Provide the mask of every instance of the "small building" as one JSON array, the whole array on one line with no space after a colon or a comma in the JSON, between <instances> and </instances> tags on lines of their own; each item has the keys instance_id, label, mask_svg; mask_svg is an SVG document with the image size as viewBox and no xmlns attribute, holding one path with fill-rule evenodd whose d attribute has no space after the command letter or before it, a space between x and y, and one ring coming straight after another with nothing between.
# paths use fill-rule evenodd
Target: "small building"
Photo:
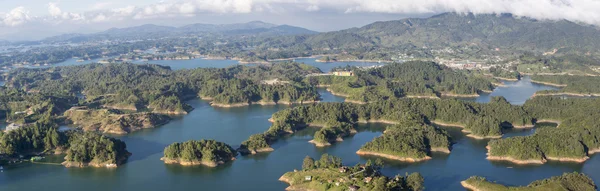
<instances>
[{"instance_id":1,"label":"small building","mask_svg":"<svg viewBox=\"0 0 600 191\"><path fill-rule=\"evenodd\" d=\"M351 71L336 71L332 72L334 74L332 75L339 76L354 76L354 73Z\"/></svg>"},{"instance_id":2,"label":"small building","mask_svg":"<svg viewBox=\"0 0 600 191\"><path fill-rule=\"evenodd\" d=\"M305 176L305 180L307 181L311 181L312 180L312 176Z\"/></svg>"},{"instance_id":3,"label":"small building","mask_svg":"<svg viewBox=\"0 0 600 191\"><path fill-rule=\"evenodd\" d=\"M371 177L365 177L364 180L366 183L370 183L373 178Z\"/></svg>"},{"instance_id":4,"label":"small building","mask_svg":"<svg viewBox=\"0 0 600 191\"><path fill-rule=\"evenodd\" d=\"M344 166L342 167L340 167L339 170L340 173L346 173L348 171L348 167Z\"/></svg>"}]
</instances>

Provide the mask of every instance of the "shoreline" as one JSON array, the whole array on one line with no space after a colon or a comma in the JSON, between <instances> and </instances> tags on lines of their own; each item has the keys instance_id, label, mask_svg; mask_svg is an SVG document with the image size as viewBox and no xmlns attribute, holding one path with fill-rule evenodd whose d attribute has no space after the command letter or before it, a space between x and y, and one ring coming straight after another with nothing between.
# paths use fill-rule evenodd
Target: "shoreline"
<instances>
[{"instance_id":1,"label":"shoreline","mask_svg":"<svg viewBox=\"0 0 600 191\"><path fill-rule=\"evenodd\" d=\"M351 95L346 94L338 93L334 91L329 88L325 89L333 95L336 96L344 97L346 98L350 96Z\"/></svg>"},{"instance_id":2,"label":"shoreline","mask_svg":"<svg viewBox=\"0 0 600 191\"><path fill-rule=\"evenodd\" d=\"M531 79L530 82L533 83L545 85L549 86L558 87L565 87L568 85L564 84L560 84L548 82L538 81Z\"/></svg>"},{"instance_id":3,"label":"shoreline","mask_svg":"<svg viewBox=\"0 0 600 191\"><path fill-rule=\"evenodd\" d=\"M355 153L358 155L363 156L374 156L381 157L389 159L394 160L405 162L419 162L429 160L432 158L428 156L422 158L418 158L402 157L392 155L388 154L381 153L368 151L359 150Z\"/></svg>"},{"instance_id":4,"label":"shoreline","mask_svg":"<svg viewBox=\"0 0 600 191\"><path fill-rule=\"evenodd\" d=\"M440 97L434 96L418 95L407 95L403 97L408 98L426 99L441 99Z\"/></svg>"},{"instance_id":5,"label":"shoreline","mask_svg":"<svg viewBox=\"0 0 600 191\"><path fill-rule=\"evenodd\" d=\"M430 147L430 152L439 152L449 154L451 153L451 150L449 148L443 147L432 147L431 149Z\"/></svg>"},{"instance_id":6,"label":"shoreline","mask_svg":"<svg viewBox=\"0 0 600 191\"><path fill-rule=\"evenodd\" d=\"M310 101L291 101L293 102L287 101L281 101L277 102L271 101L263 101L244 103L243 103L223 104L211 102L210 105L214 107L227 108L244 107L252 105L259 105L263 106L276 105L285 105L304 104L311 104L318 103L321 101L317 100L314 100Z\"/></svg>"},{"instance_id":7,"label":"shoreline","mask_svg":"<svg viewBox=\"0 0 600 191\"><path fill-rule=\"evenodd\" d=\"M179 159L170 159L165 157L161 157L160 160L164 162L166 164L176 164L184 166L194 166L203 165L209 167L216 167L218 166L227 163L224 161L218 161L214 162L212 161L208 162L204 161L183 161ZM231 158L230 161L236 160L235 159L235 158Z\"/></svg>"},{"instance_id":8,"label":"shoreline","mask_svg":"<svg viewBox=\"0 0 600 191\"><path fill-rule=\"evenodd\" d=\"M393 125L400 124L397 122L388 120L378 119L377 120L373 119L366 120L362 119L360 119L356 122L361 123L378 123L389 124Z\"/></svg>"},{"instance_id":9,"label":"shoreline","mask_svg":"<svg viewBox=\"0 0 600 191\"><path fill-rule=\"evenodd\" d=\"M473 185L470 184L465 181L461 181L460 183L462 187L463 186L466 189L473 191L483 191L479 189Z\"/></svg>"},{"instance_id":10,"label":"shoreline","mask_svg":"<svg viewBox=\"0 0 600 191\"><path fill-rule=\"evenodd\" d=\"M537 92L533 94L532 97L541 96L567 96L584 97L600 97L600 93L590 93L586 94L580 93L562 92L550 93L537 93Z\"/></svg>"},{"instance_id":11,"label":"shoreline","mask_svg":"<svg viewBox=\"0 0 600 191\"><path fill-rule=\"evenodd\" d=\"M81 162L65 161L61 163L60 164L68 168L82 168L86 167L105 168L110 168L110 169L119 167L118 166L118 165L114 163L105 163L89 162L87 163Z\"/></svg>"},{"instance_id":12,"label":"shoreline","mask_svg":"<svg viewBox=\"0 0 600 191\"><path fill-rule=\"evenodd\" d=\"M462 94L446 93L441 93L441 96L449 97L464 98L475 98L481 96L478 94Z\"/></svg>"},{"instance_id":13,"label":"shoreline","mask_svg":"<svg viewBox=\"0 0 600 191\"><path fill-rule=\"evenodd\" d=\"M521 80L516 78L511 78L497 77L493 77L493 78L501 80L515 82Z\"/></svg>"},{"instance_id":14,"label":"shoreline","mask_svg":"<svg viewBox=\"0 0 600 191\"><path fill-rule=\"evenodd\" d=\"M324 147L331 146L332 144L328 142L326 143L322 143L318 142L313 139L309 141L308 142L312 144L313 144L317 147Z\"/></svg>"},{"instance_id":15,"label":"shoreline","mask_svg":"<svg viewBox=\"0 0 600 191\"><path fill-rule=\"evenodd\" d=\"M459 124L455 124L449 123L433 120L434 121L429 121L432 123L436 125L450 127L454 127L463 128L464 130L465 126L466 125Z\"/></svg>"},{"instance_id":16,"label":"shoreline","mask_svg":"<svg viewBox=\"0 0 600 191\"><path fill-rule=\"evenodd\" d=\"M505 161L513 163L522 165L531 164L544 164L549 161L568 162L583 163L589 159L591 157L587 156L581 158L561 157L554 157L546 156L539 160L533 159L522 160L520 159L515 159L509 156L490 156L490 152L491 148L489 145L485 148L489 151L485 154L487 155L487 159L491 161ZM600 152L600 149L595 149L594 152Z\"/></svg>"},{"instance_id":17,"label":"shoreline","mask_svg":"<svg viewBox=\"0 0 600 191\"><path fill-rule=\"evenodd\" d=\"M238 149L238 153L239 152L243 154L250 155L254 155L254 154L270 152L274 151L274 149L270 147L264 147L266 148L252 149Z\"/></svg>"}]
</instances>

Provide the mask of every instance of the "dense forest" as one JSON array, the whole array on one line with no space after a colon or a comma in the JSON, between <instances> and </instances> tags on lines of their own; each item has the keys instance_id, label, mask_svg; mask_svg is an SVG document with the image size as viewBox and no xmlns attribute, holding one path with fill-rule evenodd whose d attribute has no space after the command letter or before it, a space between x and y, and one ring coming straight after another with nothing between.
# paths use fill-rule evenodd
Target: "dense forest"
<instances>
[{"instance_id":1,"label":"dense forest","mask_svg":"<svg viewBox=\"0 0 600 191\"><path fill-rule=\"evenodd\" d=\"M36 155L39 153L66 153L64 165L70 167L94 166L97 167L115 167L123 163L131 155L127 152L125 143L119 140L91 132L83 132L74 130L66 131L58 131L58 126L47 118L21 128L0 134L0 151L8 157L22 155Z\"/></svg>"},{"instance_id":2,"label":"dense forest","mask_svg":"<svg viewBox=\"0 0 600 191\"><path fill-rule=\"evenodd\" d=\"M382 155L387 158L406 161L416 161L429 159L432 151L450 152L451 140L448 134L443 130L430 125L421 124L417 121L412 122L406 122L386 128L385 133L381 136L376 138L362 146L357 153L363 153L367 155Z\"/></svg>"},{"instance_id":3,"label":"dense forest","mask_svg":"<svg viewBox=\"0 0 600 191\"><path fill-rule=\"evenodd\" d=\"M321 72L316 68L304 64L294 63L280 63L269 66L258 66L254 67L238 66L223 69L209 68L201 68L190 70L172 71L167 67L156 65L117 64L95 64L45 69L23 69L12 71L7 78L7 85L28 91L36 91L49 94L74 95L82 94L86 96L86 100L96 102L108 107L138 110L150 108L159 112L184 113L190 109L182 100L190 97L199 96L212 98L215 102L228 104L233 103L253 102L261 100L268 101L311 101L318 100L318 95L314 89L307 86L300 82L303 76L307 74ZM283 83L267 84L263 80L279 79Z\"/></svg>"},{"instance_id":4,"label":"dense forest","mask_svg":"<svg viewBox=\"0 0 600 191\"><path fill-rule=\"evenodd\" d=\"M274 114L272 118L273 124L267 131L261 134L253 135L241 144L241 150L250 152L266 148L284 134L294 133L308 125L322 126L324 130L315 132L315 140L329 140L348 135L348 131L342 130L350 128L338 128L345 123L354 125L359 122L364 122L405 123L414 123L414 119L419 123L431 124L436 123L446 125L460 126L474 138L495 138L502 135L503 129L513 127L531 127L534 119L520 106L513 106L502 97L495 97L487 104L462 101L455 99L393 99L365 104L341 103L322 103L285 109ZM326 131L326 139L322 139L322 131ZM331 128L335 130L326 130Z\"/></svg>"},{"instance_id":5,"label":"dense forest","mask_svg":"<svg viewBox=\"0 0 600 191\"><path fill-rule=\"evenodd\" d=\"M581 173L574 172L572 173L565 173L560 176L554 176L547 179L541 180L537 180L533 182L526 186L515 187L511 187L503 185L493 182L491 182L485 178L477 176L473 176L466 180L461 182L461 183L465 188L473 190L501 191L569 191L573 190L582 191L596 191L596 186L593 180L589 177Z\"/></svg>"},{"instance_id":6,"label":"dense forest","mask_svg":"<svg viewBox=\"0 0 600 191\"><path fill-rule=\"evenodd\" d=\"M374 190L381 191L386 190L409 191L420 191L424 190L424 178L418 173L412 173L405 176L396 175L395 177L385 177L380 171L384 164L379 160L375 161L368 160L365 164L357 164L353 166L344 166L340 158L326 154L323 154L320 159L316 160L308 156L303 160L302 170L285 173L279 180L287 183L291 186L287 189L294 190L361 190L361 191Z\"/></svg>"},{"instance_id":7,"label":"dense forest","mask_svg":"<svg viewBox=\"0 0 600 191\"><path fill-rule=\"evenodd\" d=\"M600 116L600 99L563 99L556 97L544 96L542 97L537 97L526 102L523 107L530 115L538 121L547 121L559 123L559 128L546 128L538 129L532 136L517 137L495 140L489 142L489 156L493 159L499 157L511 157L505 160L512 160L518 162L543 163L550 160L584 162L588 156L598 151L600 147L600 127L596 121Z\"/></svg>"},{"instance_id":8,"label":"dense forest","mask_svg":"<svg viewBox=\"0 0 600 191\"><path fill-rule=\"evenodd\" d=\"M174 163L184 165L205 165L214 167L218 165L229 161L234 160L237 153L232 147L224 143L213 140L200 140L198 141L192 140L181 143L174 143L168 146L164 150L164 157L160 159L166 162L164 163Z\"/></svg>"},{"instance_id":9,"label":"dense forest","mask_svg":"<svg viewBox=\"0 0 600 191\"><path fill-rule=\"evenodd\" d=\"M538 92L537 91L536 95L554 94L577 95L600 95L600 85L598 82L600 81L600 77L596 76L583 76L561 75L535 75L530 78L535 81L533 82L543 83L556 86L560 86L563 87L559 90L549 90Z\"/></svg>"},{"instance_id":10,"label":"dense forest","mask_svg":"<svg viewBox=\"0 0 600 191\"><path fill-rule=\"evenodd\" d=\"M390 98L418 96L432 97L449 96L469 96L476 95L481 91L491 91L493 87L490 80L480 77L465 74L437 64L433 62L414 61L404 63L388 64L382 67L369 70L352 69L355 75L346 77L338 76L313 76L307 79L308 83L320 86L328 86L328 89L336 94L344 95L351 100L361 102L369 102L389 99Z\"/></svg>"}]
</instances>

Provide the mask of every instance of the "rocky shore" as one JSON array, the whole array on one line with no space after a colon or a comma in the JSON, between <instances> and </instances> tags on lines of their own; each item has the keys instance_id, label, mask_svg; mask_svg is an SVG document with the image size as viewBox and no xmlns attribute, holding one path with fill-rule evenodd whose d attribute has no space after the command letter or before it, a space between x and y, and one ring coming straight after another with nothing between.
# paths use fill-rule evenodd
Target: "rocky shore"
<instances>
[{"instance_id":1,"label":"rocky shore","mask_svg":"<svg viewBox=\"0 0 600 191\"><path fill-rule=\"evenodd\" d=\"M402 157L397 156L393 155L375 152L359 150L355 153L362 156L376 156L385 158L393 160L401 161L406 162L417 162L429 160L432 158L428 156L422 158L418 158Z\"/></svg>"}]
</instances>

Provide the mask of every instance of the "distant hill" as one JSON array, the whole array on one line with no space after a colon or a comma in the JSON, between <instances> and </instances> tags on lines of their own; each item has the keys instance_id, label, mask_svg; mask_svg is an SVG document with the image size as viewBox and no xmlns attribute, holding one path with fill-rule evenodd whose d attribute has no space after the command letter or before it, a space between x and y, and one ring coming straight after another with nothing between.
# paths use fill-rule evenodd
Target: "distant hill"
<instances>
[{"instance_id":1,"label":"distant hill","mask_svg":"<svg viewBox=\"0 0 600 191\"><path fill-rule=\"evenodd\" d=\"M376 22L359 28L355 28L306 36L301 43L296 39L291 42L316 49L360 49L365 50L381 48L393 49L416 48L426 47L431 48L439 48L460 45L473 45L485 50L492 50L496 48L505 49L535 51L548 51L555 48L581 52L594 51L600 50L600 32L597 27L579 24L564 20L557 21L539 20L527 18L521 18L508 14L497 15L493 14L467 14L445 13L428 18L410 18L392 21ZM297 37L284 37L288 39Z\"/></svg>"},{"instance_id":2,"label":"distant hill","mask_svg":"<svg viewBox=\"0 0 600 191\"><path fill-rule=\"evenodd\" d=\"M278 25L257 21L247 22L249 23L225 24L218 25L208 24L193 24L180 27L159 26L159 25L148 24L139 26L123 28L112 28L105 31L91 34L66 34L47 38L42 41L47 42L82 42L87 41L110 40L120 39L121 40L136 40L167 37L176 37L190 35L197 35L199 36L212 34L213 35L249 35L270 36L291 35L316 34L317 32L302 28L286 25Z\"/></svg>"}]
</instances>

